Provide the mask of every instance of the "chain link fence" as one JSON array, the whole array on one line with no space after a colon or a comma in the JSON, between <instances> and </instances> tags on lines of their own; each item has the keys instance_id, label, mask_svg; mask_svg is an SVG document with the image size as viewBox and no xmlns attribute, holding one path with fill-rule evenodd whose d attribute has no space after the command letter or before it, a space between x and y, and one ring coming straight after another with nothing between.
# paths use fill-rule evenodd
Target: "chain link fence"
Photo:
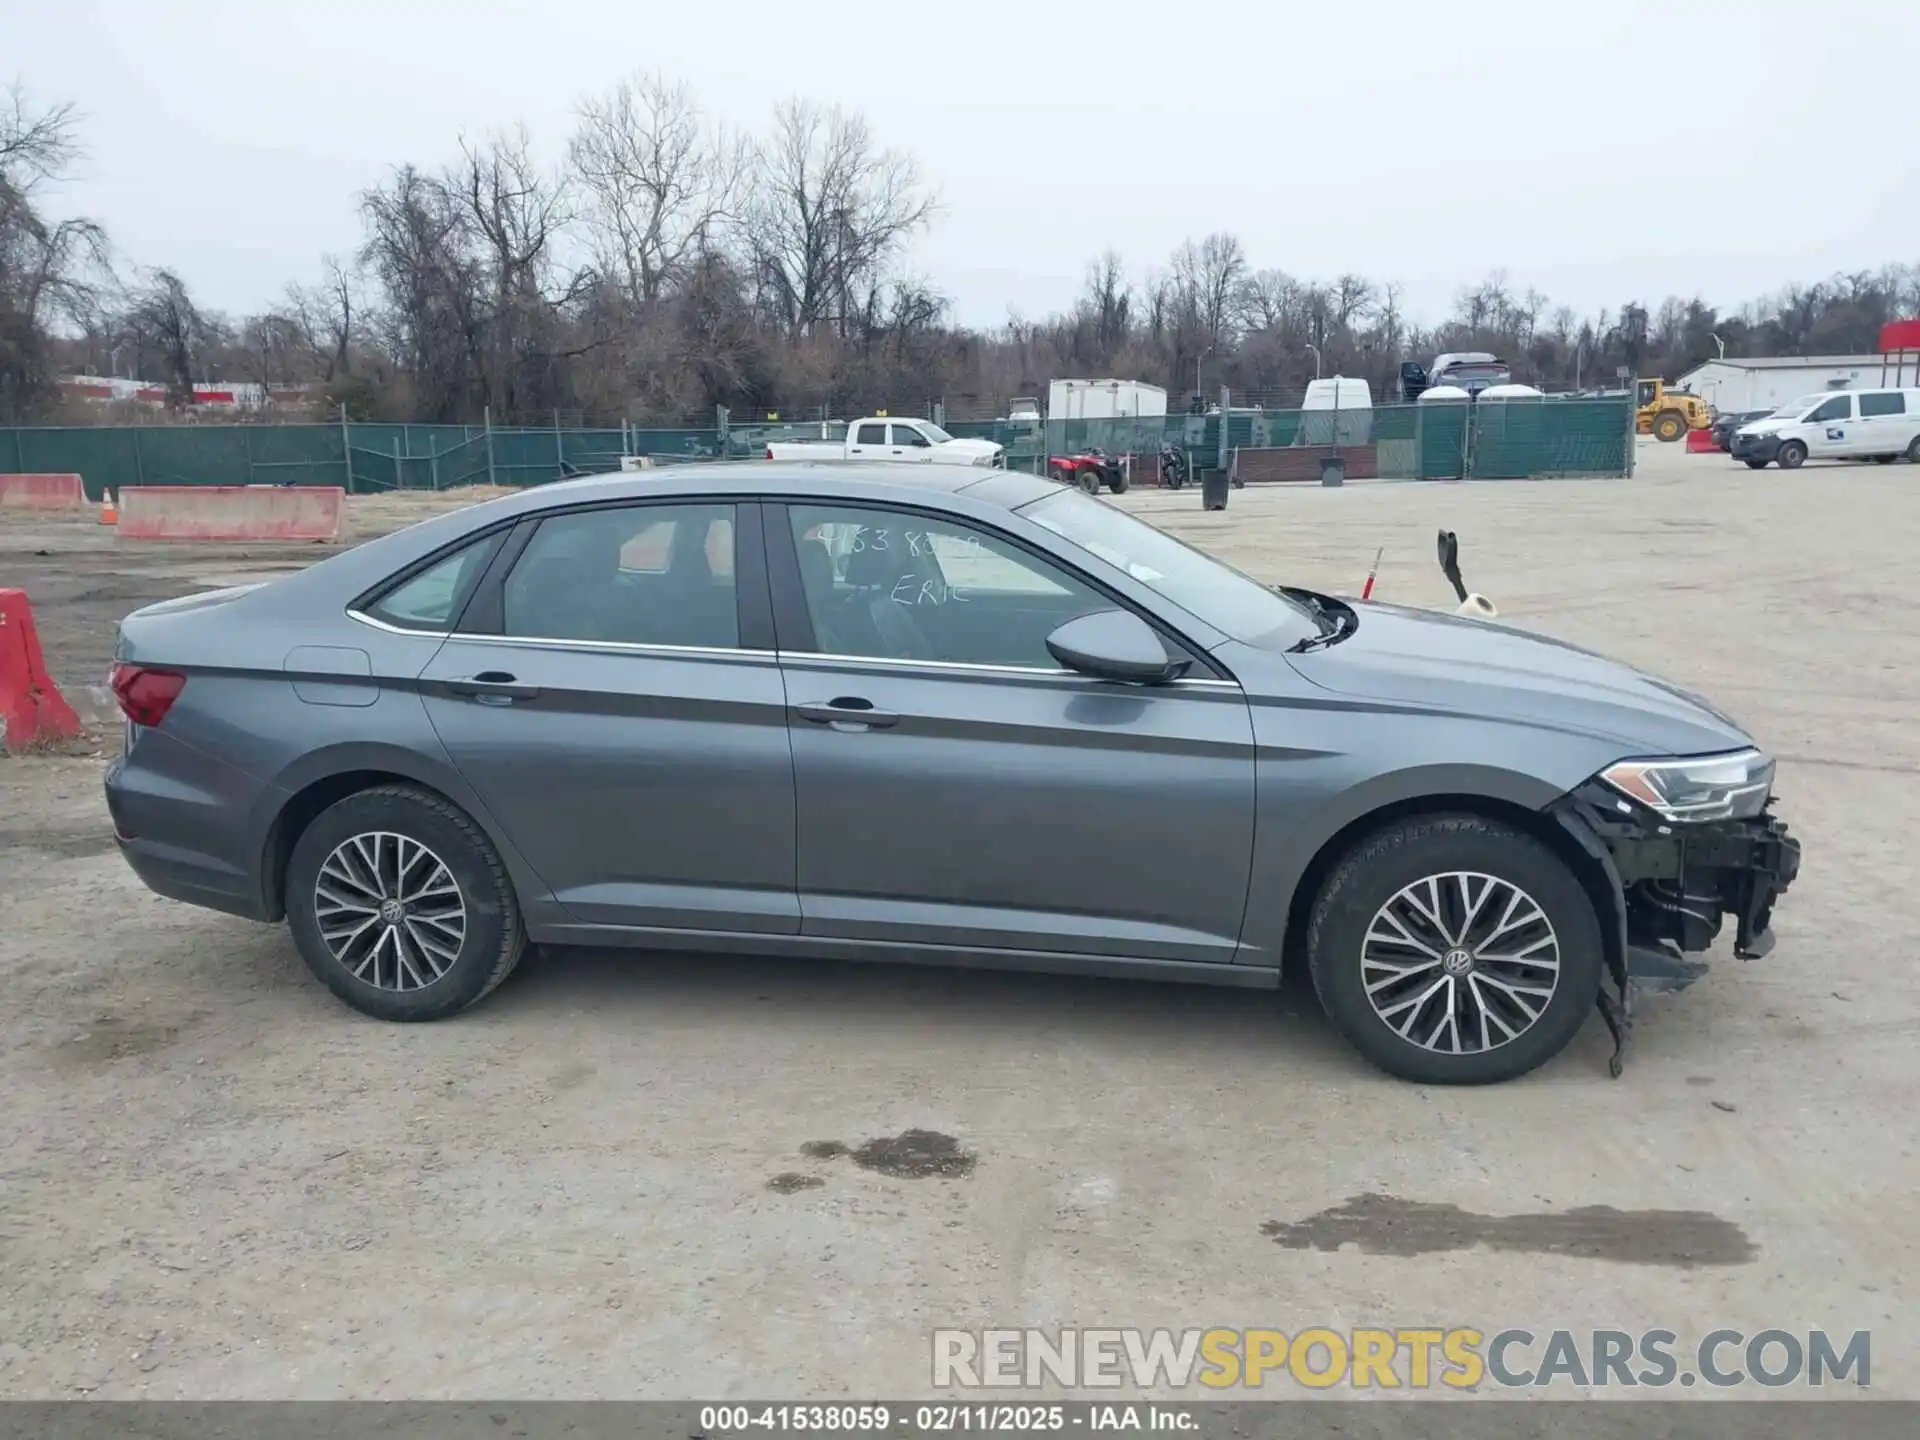
<instances>
[{"instance_id":1,"label":"chain link fence","mask_svg":"<svg viewBox=\"0 0 1920 1440\"><path fill-rule=\"evenodd\" d=\"M624 456L647 456L657 463L759 458L775 440L842 440L845 422L816 421L675 428L525 428L357 423L282 425L0 428L0 471L79 473L94 500L108 488L160 484L342 486L351 493L445 489L481 484L527 486L573 475L618 470ZM1622 475L1631 467L1633 411L1627 398L1548 398L1389 406L1343 411L1234 409L1213 413L1048 422L1001 420L951 423L944 428L957 437L991 439L1006 447L1008 466L1044 474L1049 457L1089 451L1140 457L1148 475L1163 444L1183 450L1194 470L1230 467L1239 453L1338 447L1360 463L1349 470L1388 479L1488 479Z\"/></svg>"}]
</instances>

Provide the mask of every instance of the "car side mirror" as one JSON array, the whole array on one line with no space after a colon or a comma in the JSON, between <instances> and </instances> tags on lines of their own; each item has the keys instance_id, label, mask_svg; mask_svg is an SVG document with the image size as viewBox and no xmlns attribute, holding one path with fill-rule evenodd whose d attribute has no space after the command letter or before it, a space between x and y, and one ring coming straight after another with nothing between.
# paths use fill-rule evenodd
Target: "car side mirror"
<instances>
[{"instance_id":1,"label":"car side mirror","mask_svg":"<svg viewBox=\"0 0 1920 1440\"><path fill-rule=\"evenodd\" d=\"M1170 657L1159 635L1141 619L1125 610L1111 609L1085 614L1060 626L1046 638L1047 651L1065 668L1096 678L1134 684L1155 685L1168 683L1184 674L1192 662Z\"/></svg>"}]
</instances>

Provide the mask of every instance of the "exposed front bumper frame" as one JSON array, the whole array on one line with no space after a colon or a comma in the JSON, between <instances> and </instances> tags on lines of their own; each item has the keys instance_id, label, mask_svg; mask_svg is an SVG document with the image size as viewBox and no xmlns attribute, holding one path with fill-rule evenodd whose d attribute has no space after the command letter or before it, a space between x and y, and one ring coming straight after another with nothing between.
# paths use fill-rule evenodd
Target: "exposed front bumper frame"
<instances>
[{"instance_id":1,"label":"exposed front bumper frame","mask_svg":"<svg viewBox=\"0 0 1920 1440\"><path fill-rule=\"evenodd\" d=\"M1707 963L1687 957L1710 948L1729 914L1735 919L1734 954L1743 961L1764 957L1775 947L1771 924L1773 907L1799 874L1801 848L1784 823L1769 814L1750 819L1689 825L1671 825L1596 781L1562 798L1548 811L1605 874L1611 901L1609 964L1615 989L1602 989L1599 1005L1616 1043L1609 1071L1618 1077L1638 995L1682 990L1706 973Z\"/></svg>"}]
</instances>

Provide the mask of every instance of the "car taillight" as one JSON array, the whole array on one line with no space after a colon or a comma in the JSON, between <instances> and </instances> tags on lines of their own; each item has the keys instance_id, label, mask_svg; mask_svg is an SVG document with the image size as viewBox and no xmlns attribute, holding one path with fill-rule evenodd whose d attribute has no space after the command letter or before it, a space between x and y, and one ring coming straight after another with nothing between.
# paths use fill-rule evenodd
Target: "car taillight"
<instances>
[{"instance_id":1,"label":"car taillight","mask_svg":"<svg viewBox=\"0 0 1920 1440\"><path fill-rule=\"evenodd\" d=\"M766 449L765 458L770 461L774 459L773 449L771 445L768 445Z\"/></svg>"},{"instance_id":2,"label":"car taillight","mask_svg":"<svg viewBox=\"0 0 1920 1440\"><path fill-rule=\"evenodd\" d=\"M163 723L172 705L183 691L188 678L179 672L120 662L112 671L110 684L122 712L135 724L151 728Z\"/></svg>"}]
</instances>

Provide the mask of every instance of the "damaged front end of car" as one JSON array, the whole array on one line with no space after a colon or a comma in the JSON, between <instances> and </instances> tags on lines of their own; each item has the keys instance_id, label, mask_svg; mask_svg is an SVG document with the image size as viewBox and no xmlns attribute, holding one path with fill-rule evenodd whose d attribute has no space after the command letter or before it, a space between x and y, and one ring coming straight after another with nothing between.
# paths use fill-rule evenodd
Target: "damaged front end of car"
<instances>
[{"instance_id":1,"label":"damaged front end of car","mask_svg":"<svg viewBox=\"0 0 1920 1440\"><path fill-rule=\"evenodd\" d=\"M1710 948L1733 917L1733 953L1742 960L1762 958L1775 946L1771 923L1775 904L1798 876L1801 844L1772 813L1772 762L1754 751L1698 759L1623 762L1562 798L1550 812L1605 876L1612 910L1608 954L1613 990L1602 989L1599 1004L1616 1046L1608 1069L1616 1077L1622 1072L1625 1043L1639 995L1682 990L1708 971L1706 961L1691 958Z\"/></svg>"}]
</instances>

